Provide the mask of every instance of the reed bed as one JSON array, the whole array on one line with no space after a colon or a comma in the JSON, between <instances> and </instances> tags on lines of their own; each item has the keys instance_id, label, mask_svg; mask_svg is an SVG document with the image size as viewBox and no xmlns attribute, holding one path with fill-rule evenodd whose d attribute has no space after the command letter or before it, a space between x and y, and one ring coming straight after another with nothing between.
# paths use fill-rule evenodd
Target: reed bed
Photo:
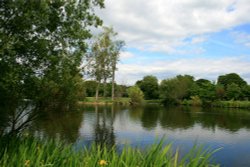
<instances>
[{"instance_id":1,"label":"reed bed","mask_svg":"<svg viewBox=\"0 0 250 167\"><path fill-rule=\"evenodd\" d=\"M57 167L96 167L100 166L115 167L177 167L201 167L220 166L211 164L211 157L215 151L211 151L210 149L205 149L201 147L194 147L188 154L181 158L179 155L179 151L173 151L171 144L164 145L162 140L156 144L150 146L144 150L139 149L128 146L118 153L114 147L111 148L106 146L102 147L94 144L91 146L80 150L76 150L73 145L69 145L58 141L48 140L40 140L29 137L20 137L22 138L2 139L0 141L0 167L46 167L50 166Z\"/></svg>"}]
</instances>

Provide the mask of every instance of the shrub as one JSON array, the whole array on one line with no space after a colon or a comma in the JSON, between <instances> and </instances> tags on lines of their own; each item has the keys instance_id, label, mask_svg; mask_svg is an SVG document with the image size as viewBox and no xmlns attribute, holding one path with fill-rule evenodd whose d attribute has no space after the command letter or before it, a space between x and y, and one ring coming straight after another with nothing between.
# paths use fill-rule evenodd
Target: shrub
<instances>
[{"instance_id":1,"label":"shrub","mask_svg":"<svg viewBox=\"0 0 250 167\"><path fill-rule=\"evenodd\" d=\"M142 103L144 99L144 95L143 93L138 86L133 86L128 89L128 94L130 98L130 103L133 105L137 105Z\"/></svg>"}]
</instances>

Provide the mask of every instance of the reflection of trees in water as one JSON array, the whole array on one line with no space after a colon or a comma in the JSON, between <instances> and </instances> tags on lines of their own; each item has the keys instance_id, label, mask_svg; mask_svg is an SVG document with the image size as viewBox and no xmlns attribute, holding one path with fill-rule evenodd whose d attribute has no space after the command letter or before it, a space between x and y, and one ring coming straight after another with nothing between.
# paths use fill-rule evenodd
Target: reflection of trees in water
<instances>
[{"instance_id":1,"label":"reflection of trees in water","mask_svg":"<svg viewBox=\"0 0 250 167\"><path fill-rule=\"evenodd\" d=\"M31 122L38 116L38 112L36 112L36 109L32 103L28 101L24 101L17 107L9 106L5 107L1 107L0 110L1 117L0 120L0 136L3 135L14 135L18 134L30 126Z\"/></svg>"},{"instance_id":2,"label":"reflection of trees in water","mask_svg":"<svg viewBox=\"0 0 250 167\"><path fill-rule=\"evenodd\" d=\"M160 119L160 123L163 128L175 129L179 128L180 129L187 129L193 126L195 122L195 121L192 117L190 113L191 112L183 112L182 108L180 107L170 107L172 108L167 108L163 110L162 109L162 114Z\"/></svg>"},{"instance_id":3,"label":"reflection of trees in water","mask_svg":"<svg viewBox=\"0 0 250 167\"><path fill-rule=\"evenodd\" d=\"M235 132L242 128L245 128L250 129L250 112L246 110L238 109L232 109L210 108L211 109L207 108L208 109L203 109L204 114L201 114L201 115L198 119L202 124L203 127L209 128L217 126L220 128L228 130L232 132Z\"/></svg>"},{"instance_id":4,"label":"reflection of trees in water","mask_svg":"<svg viewBox=\"0 0 250 167\"><path fill-rule=\"evenodd\" d=\"M94 141L102 147L105 145L112 147L115 146L115 137L113 124L115 116L114 107L115 106L107 107L99 107L97 104L95 107L96 118L96 122L94 126Z\"/></svg>"},{"instance_id":5,"label":"reflection of trees in water","mask_svg":"<svg viewBox=\"0 0 250 167\"><path fill-rule=\"evenodd\" d=\"M235 109L208 108L190 107L172 107L166 108L153 105L154 106L147 106L135 108L130 108L129 115L134 121L141 121L142 126L148 130L152 129L156 127L158 122L159 122L162 128L167 129L187 129L193 126L198 123L204 128L213 129L213 130L217 127L228 130L232 132L237 131L242 128L246 128L250 129L250 112L245 110Z\"/></svg>"},{"instance_id":6,"label":"reflection of trees in water","mask_svg":"<svg viewBox=\"0 0 250 167\"><path fill-rule=\"evenodd\" d=\"M141 118L141 122L143 127L149 130L153 129L157 126L157 122L160 115L160 108L155 106L156 107L151 106L153 107L147 106L149 107L145 107Z\"/></svg>"},{"instance_id":7,"label":"reflection of trees in water","mask_svg":"<svg viewBox=\"0 0 250 167\"><path fill-rule=\"evenodd\" d=\"M79 136L79 129L82 123L83 117L83 112L75 111L46 111L48 112L44 112L42 116L33 123L32 128L33 132L40 137L46 137L54 139L54 138L58 138L69 143L75 143Z\"/></svg>"}]
</instances>

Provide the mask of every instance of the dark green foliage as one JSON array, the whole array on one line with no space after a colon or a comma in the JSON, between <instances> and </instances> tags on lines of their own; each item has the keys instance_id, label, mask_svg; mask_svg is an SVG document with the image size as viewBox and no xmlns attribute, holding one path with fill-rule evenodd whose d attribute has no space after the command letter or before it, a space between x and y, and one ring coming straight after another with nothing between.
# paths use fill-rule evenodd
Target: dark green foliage
<instances>
[{"instance_id":1,"label":"dark green foliage","mask_svg":"<svg viewBox=\"0 0 250 167\"><path fill-rule=\"evenodd\" d=\"M91 11L94 6L104 7L103 0L88 0L83 2L75 0L69 1L64 0L56 1L41 1L13 0L4 0L0 2L0 59L0 97L1 105L8 105L9 102L16 107L21 103L23 99L31 99L42 105L49 103L71 105L77 99L81 97L82 82L79 67L87 47L84 41L92 36L87 28L90 25L97 26L101 24L101 20ZM53 99L51 102L49 99Z\"/></svg>"},{"instance_id":2,"label":"dark green foliage","mask_svg":"<svg viewBox=\"0 0 250 167\"><path fill-rule=\"evenodd\" d=\"M220 100L223 100L225 98L226 94L226 93L225 89L223 85L217 84L215 90L216 88L216 98Z\"/></svg>"},{"instance_id":3,"label":"dark green foliage","mask_svg":"<svg viewBox=\"0 0 250 167\"><path fill-rule=\"evenodd\" d=\"M226 88L227 88L227 86L233 83L239 85L237 86L242 87L246 85L247 85L246 81L243 80L238 74L234 73L230 73L228 74L219 76L218 79L217 84L221 84L222 85Z\"/></svg>"},{"instance_id":4,"label":"dark green foliage","mask_svg":"<svg viewBox=\"0 0 250 167\"><path fill-rule=\"evenodd\" d=\"M183 75L179 75L176 77L171 79L165 80L162 81L160 87L160 96L163 100L165 105L166 104L176 104L180 103L181 100L185 100L184 99L189 97L190 95L190 89L194 83L193 78L192 76L187 75L181 76Z\"/></svg>"},{"instance_id":5,"label":"dark green foliage","mask_svg":"<svg viewBox=\"0 0 250 167\"><path fill-rule=\"evenodd\" d=\"M250 100L250 85L246 85L242 88L242 92L244 100Z\"/></svg>"},{"instance_id":6,"label":"dark green foliage","mask_svg":"<svg viewBox=\"0 0 250 167\"><path fill-rule=\"evenodd\" d=\"M242 94L241 89L237 84L233 83L227 85L226 94L228 100L238 100L240 98L241 94Z\"/></svg>"},{"instance_id":7,"label":"dark green foliage","mask_svg":"<svg viewBox=\"0 0 250 167\"><path fill-rule=\"evenodd\" d=\"M88 97L94 97L95 95L96 88L98 83L95 81L91 80L89 81L85 81L84 84L87 98Z\"/></svg>"},{"instance_id":8,"label":"dark green foliage","mask_svg":"<svg viewBox=\"0 0 250 167\"><path fill-rule=\"evenodd\" d=\"M211 83L205 83L201 86L203 87L200 87L199 92L199 97L203 100L201 101L206 102L210 103L210 102L215 100L216 98L216 94L215 85Z\"/></svg>"},{"instance_id":9,"label":"dark green foliage","mask_svg":"<svg viewBox=\"0 0 250 167\"><path fill-rule=\"evenodd\" d=\"M143 91L145 99L149 100L150 99L158 99L159 97L159 89L158 80L155 76L149 75L147 76L145 76L141 81L137 81L136 84L136 85L140 87L139 88Z\"/></svg>"}]
</instances>

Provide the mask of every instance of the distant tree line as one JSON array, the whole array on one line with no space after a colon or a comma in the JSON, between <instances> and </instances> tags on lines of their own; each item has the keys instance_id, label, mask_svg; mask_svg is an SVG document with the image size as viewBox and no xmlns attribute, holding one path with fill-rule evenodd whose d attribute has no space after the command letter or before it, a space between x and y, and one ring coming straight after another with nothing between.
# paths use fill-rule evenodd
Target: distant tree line
<instances>
[{"instance_id":1,"label":"distant tree line","mask_svg":"<svg viewBox=\"0 0 250 167\"><path fill-rule=\"evenodd\" d=\"M215 101L238 101L250 101L250 85L242 78L237 74L233 73L218 76L216 83L209 80L201 78L196 80L193 76L189 75L177 75L176 77L165 79L159 83L157 77L150 75L145 76L142 80L138 80L132 88L121 85L118 86L119 97L134 96L136 103L141 102L143 98L147 100L161 100L165 105L174 104L180 104L186 101L191 101L193 105L209 105ZM96 83L93 81L89 81L85 84L86 88L87 96L94 96L94 92Z\"/></svg>"},{"instance_id":2,"label":"distant tree line","mask_svg":"<svg viewBox=\"0 0 250 167\"><path fill-rule=\"evenodd\" d=\"M144 94L145 99L161 99L164 104L179 104L185 100L192 100L194 104L197 103L209 104L214 101L219 100L250 100L250 87L245 80L235 73L230 73L228 74L222 75L218 77L217 82L212 82L206 79L201 79L195 80L193 76L189 75L178 75L175 77L162 80L160 84L156 77L151 75L145 77L141 80L137 81L136 84L142 91Z\"/></svg>"}]
</instances>

